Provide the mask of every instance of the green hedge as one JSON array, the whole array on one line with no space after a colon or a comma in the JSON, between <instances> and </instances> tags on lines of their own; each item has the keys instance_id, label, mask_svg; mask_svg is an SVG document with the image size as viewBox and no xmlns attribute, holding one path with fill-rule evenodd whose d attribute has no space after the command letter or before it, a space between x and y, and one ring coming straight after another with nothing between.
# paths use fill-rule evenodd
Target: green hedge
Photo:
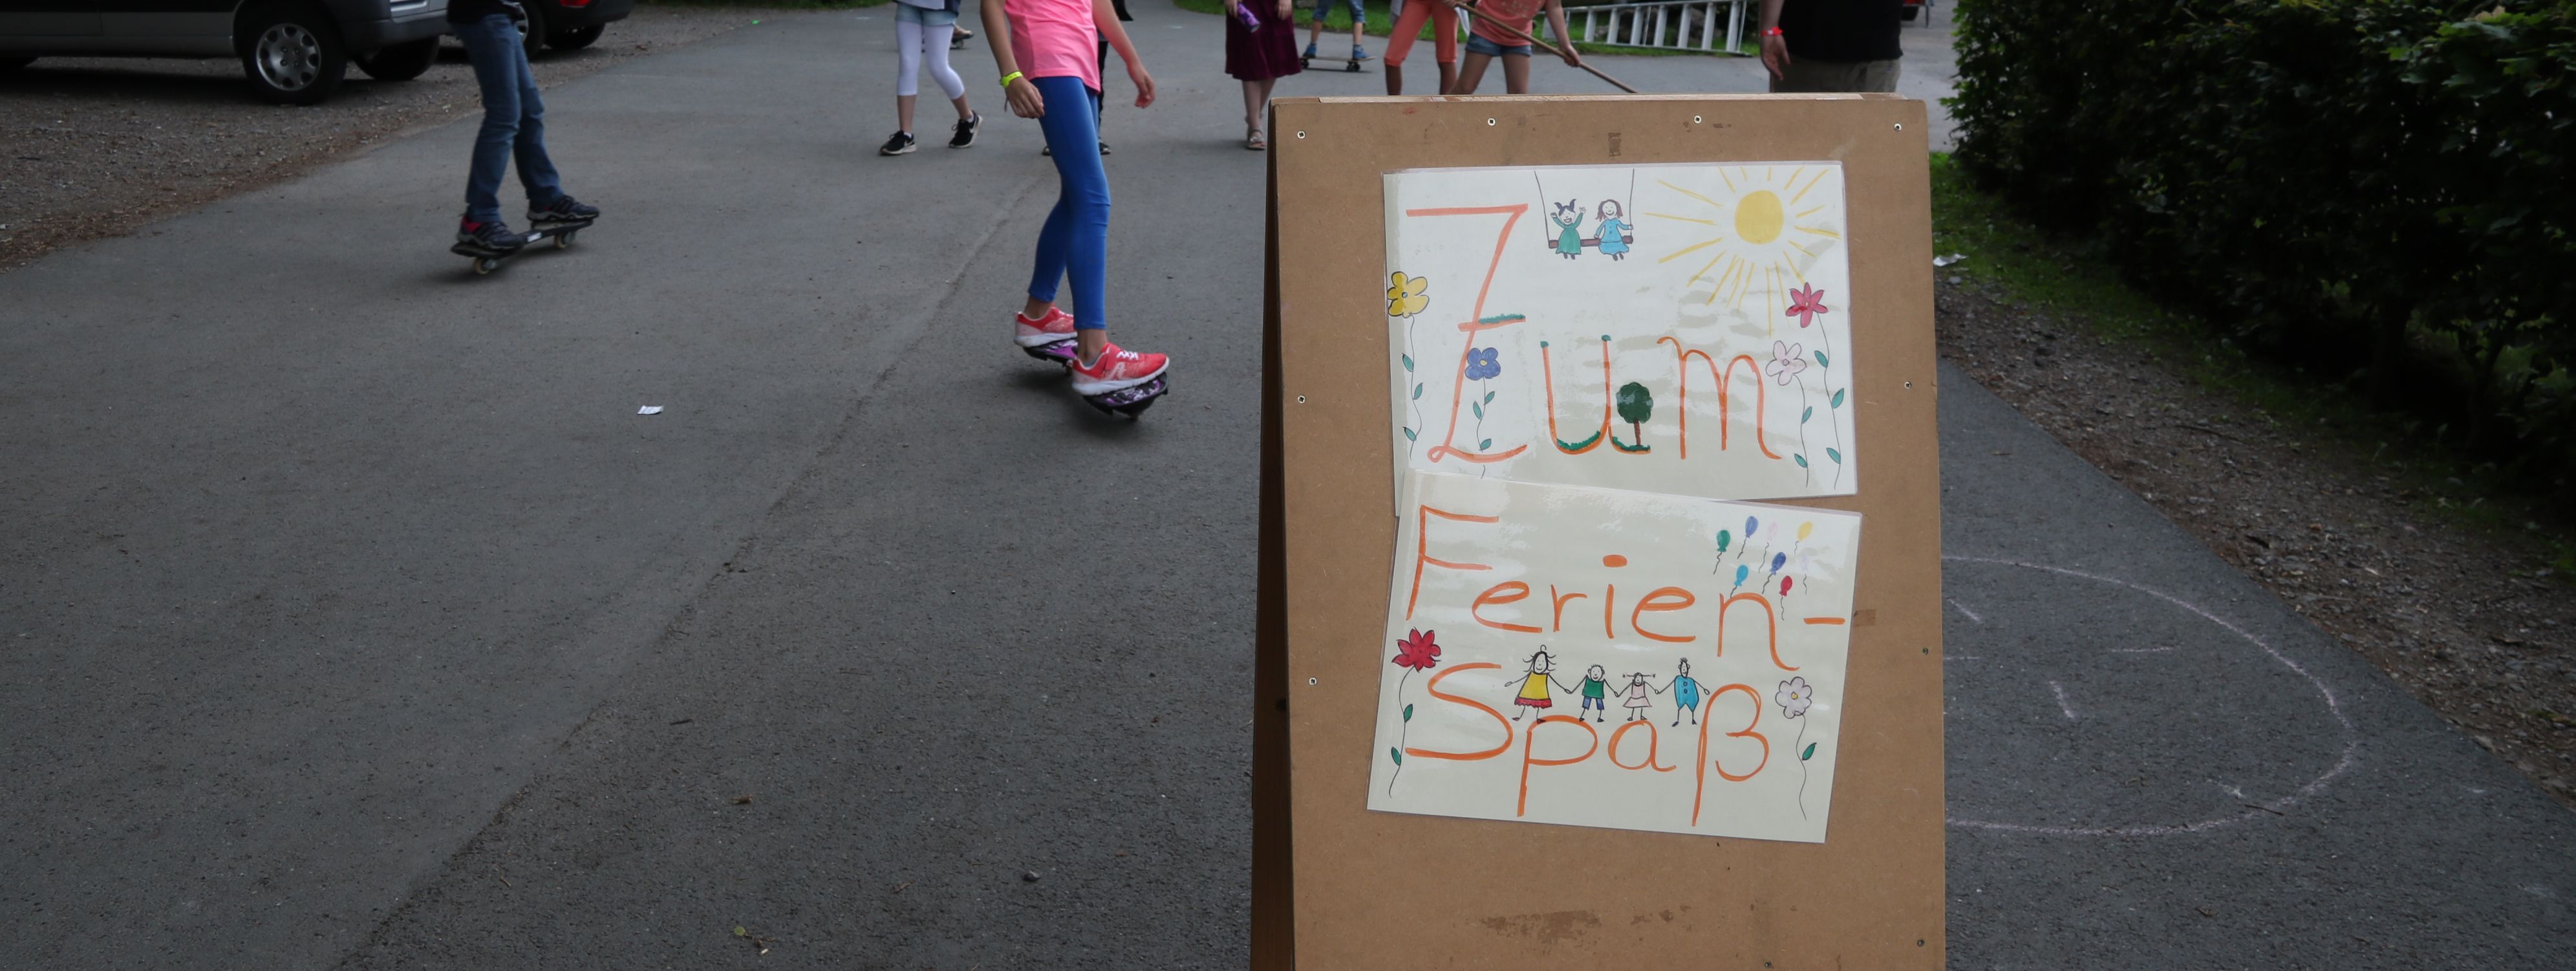
<instances>
[{"instance_id":1,"label":"green hedge","mask_svg":"<svg viewBox=\"0 0 2576 971\"><path fill-rule=\"evenodd\" d=\"M2247 347L2338 376L2347 374L2384 401L2419 409L2448 427L2448 437L2563 492L2576 474L2576 202L2576 0L2513 3L2418 0L2169 0L2145 3L1960 0L1957 17L1959 161L2028 216L2062 229L2099 233L2125 272L2163 298L2201 309Z\"/></svg>"}]
</instances>

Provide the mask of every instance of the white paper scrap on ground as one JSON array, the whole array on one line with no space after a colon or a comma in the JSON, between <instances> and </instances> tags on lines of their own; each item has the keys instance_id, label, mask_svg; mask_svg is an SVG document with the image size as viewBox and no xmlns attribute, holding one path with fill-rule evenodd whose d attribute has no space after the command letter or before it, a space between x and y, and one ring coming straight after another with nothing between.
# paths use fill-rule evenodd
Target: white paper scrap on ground
<instances>
[{"instance_id":1,"label":"white paper scrap on ground","mask_svg":"<svg viewBox=\"0 0 2576 971\"><path fill-rule=\"evenodd\" d=\"M1524 481L1603 486L1722 499L1761 499L1854 494L1857 488L1850 332L1871 308L1852 305L1842 167L1834 162L1785 161L1742 165L1586 166L1420 170L1384 175L1392 411L1389 433L1401 471L1475 472Z\"/></svg>"},{"instance_id":2,"label":"white paper scrap on ground","mask_svg":"<svg viewBox=\"0 0 2576 971\"><path fill-rule=\"evenodd\" d=\"M1415 472L1403 497L1386 628L1368 806L1386 811L1804 842L1824 842L1836 768L1861 518L1855 513Z\"/></svg>"},{"instance_id":3,"label":"white paper scrap on ground","mask_svg":"<svg viewBox=\"0 0 2576 971\"><path fill-rule=\"evenodd\" d=\"M639 415L654 415L663 412L663 406L648 405L640 407L637 413Z\"/></svg>"}]
</instances>

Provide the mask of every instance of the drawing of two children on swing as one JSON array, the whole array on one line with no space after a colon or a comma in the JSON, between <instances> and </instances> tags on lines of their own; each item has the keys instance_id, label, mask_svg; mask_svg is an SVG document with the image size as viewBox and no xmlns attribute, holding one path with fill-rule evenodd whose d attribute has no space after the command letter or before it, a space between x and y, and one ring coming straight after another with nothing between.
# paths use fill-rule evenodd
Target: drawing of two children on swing
<instances>
[{"instance_id":1,"label":"drawing of two children on swing","mask_svg":"<svg viewBox=\"0 0 2576 971\"><path fill-rule=\"evenodd\" d=\"M1630 226L1624 222L1624 210L1616 199L1604 199L1598 205L1594 238L1585 238L1578 227L1587 214L1574 199L1554 205L1548 219L1558 228L1553 249L1565 259L1573 259L1580 255L1584 247L1593 246L1617 262L1631 249Z\"/></svg>"},{"instance_id":2,"label":"drawing of two children on swing","mask_svg":"<svg viewBox=\"0 0 2576 971\"><path fill-rule=\"evenodd\" d=\"M1553 657L1543 649L1532 655L1514 701L1517 710L1512 720L1517 722L1533 710L1543 711L1553 706L1550 688L1567 693L1580 693L1582 705L1575 717L1579 721L1585 713L1591 713L1596 724L1606 722L1607 696L1612 692L1602 665L1590 665L1579 685L1568 685L1553 676ZM1648 695L1674 691L1676 706L1673 725L1679 726L1684 712L1697 725L1697 708L1706 687L1691 676L1688 658L1680 658L1674 680L1660 686L1653 685L1645 672L1631 672L1626 683L1615 689L1629 715L1622 722L1646 720L1652 703Z\"/></svg>"}]
</instances>

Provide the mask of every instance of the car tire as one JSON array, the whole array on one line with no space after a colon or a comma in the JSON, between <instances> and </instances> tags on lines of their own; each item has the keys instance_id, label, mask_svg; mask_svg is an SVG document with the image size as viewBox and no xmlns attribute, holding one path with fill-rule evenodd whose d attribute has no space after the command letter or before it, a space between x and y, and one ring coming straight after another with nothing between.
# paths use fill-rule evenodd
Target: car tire
<instances>
[{"instance_id":1,"label":"car tire","mask_svg":"<svg viewBox=\"0 0 2576 971\"><path fill-rule=\"evenodd\" d=\"M433 63L438 51L439 39L435 37L387 47L355 57L355 63L371 78L382 81L407 81L419 77Z\"/></svg>"},{"instance_id":2,"label":"car tire","mask_svg":"<svg viewBox=\"0 0 2576 971\"><path fill-rule=\"evenodd\" d=\"M271 4L258 9L245 19L247 27L240 39L244 70L256 93L266 101L308 106L326 100L343 81L349 56L335 24L320 7L303 4Z\"/></svg>"},{"instance_id":3,"label":"car tire","mask_svg":"<svg viewBox=\"0 0 2576 971\"><path fill-rule=\"evenodd\" d=\"M547 27L541 3L536 0L523 0L524 18L517 22L526 56L533 60L543 48L547 34Z\"/></svg>"},{"instance_id":4,"label":"car tire","mask_svg":"<svg viewBox=\"0 0 2576 971\"><path fill-rule=\"evenodd\" d=\"M596 42L604 33L605 25L592 25L550 35L547 39L548 46L559 49L569 50L586 48Z\"/></svg>"},{"instance_id":5,"label":"car tire","mask_svg":"<svg viewBox=\"0 0 2576 971\"><path fill-rule=\"evenodd\" d=\"M25 67L37 59L33 57L6 57L0 59L0 73L12 72Z\"/></svg>"}]
</instances>

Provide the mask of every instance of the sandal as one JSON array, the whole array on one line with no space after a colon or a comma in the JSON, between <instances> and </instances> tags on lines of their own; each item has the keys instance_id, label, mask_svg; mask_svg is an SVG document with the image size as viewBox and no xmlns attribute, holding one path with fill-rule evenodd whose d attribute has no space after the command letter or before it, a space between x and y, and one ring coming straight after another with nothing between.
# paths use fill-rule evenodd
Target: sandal
<instances>
[{"instance_id":1,"label":"sandal","mask_svg":"<svg viewBox=\"0 0 2576 971\"><path fill-rule=\"evenodd\" d=\"M1267 147L1266 137L1259 128L1249 128L1245 143L1245 148L1254 151L1265 151Z\"/></svg>"}]
</instances>

